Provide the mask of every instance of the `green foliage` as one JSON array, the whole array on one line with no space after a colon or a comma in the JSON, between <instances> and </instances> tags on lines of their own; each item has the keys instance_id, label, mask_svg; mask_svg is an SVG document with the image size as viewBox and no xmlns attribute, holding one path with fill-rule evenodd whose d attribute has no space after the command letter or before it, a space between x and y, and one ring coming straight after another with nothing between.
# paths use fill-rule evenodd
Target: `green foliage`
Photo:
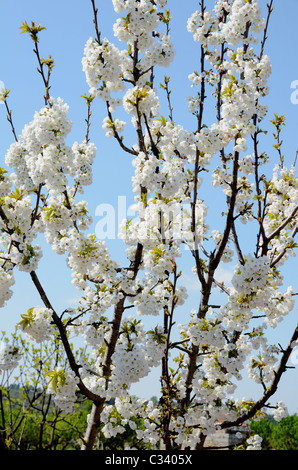
<instances>
[{"instance_id":1,"label":"green foliage","mask_svg":"<svg viewBox=\"0 0 298 470\"><path fill-rule=\"evenodd\" d=\"M65 382L66 357L62 349L59 339L53 343L44 342L37 346L26 340L23 336L16 333L9 339L3 331L0 340L12 346L12 353L22 351L24 361L14 370L0 371L0 450L80 450L83 441L88 416L91 410L92 404L78 393L75 407L72 413L65 413L55 404L52 396L49 392L48 385L54 390ZM137 437L137 429L144 429L143 418L137 417L133 418L135 430L127 423L114 406L114 400L106 403L111 406L111 413L117 424L125 427L124 433L106 438L101 431L104 425L100 426L99 437L95 448L103 450L121 450L127 448L150 449L150 444L146 444ZM126 321L123 332L129 336L136 334L138 322ZM29 309L27 315L22 315L22 320L19 325L20 331L31 320L33 309ZM77 351L83 358L85 350Z\"/></svg>"},{"instance_id":2,"label":"green foliage","mask_svg":"<svg viewBox=\"0 0 298 470\"><path fill-rule=\"evenodd\" d=\"M88 411L87 406L78 407L72 414L66 416L54 406L51 396L40 392L40 398L29 407L27 396L29 390L19 389L19 390L1 390L0 395L1 406L0 429L0 449L13 450L79 450L81 445L81 438L85 429ZM29 395L33 396L34 392L32 389Z\"/></svg>"},{"instance_id":3,"label":"green foliage","mask_svg":"<svg viewBox=\"0 0 298 470\"><path fill-rule=\"evenodd\" d=\"M282 419L275 427L272 437L273 448L277 450L298 450L298 417L295 415Z\"/></svg>"},{"instance_id":4,"label":"green foliage","mask_svg":"<svg viewBox=\"0 0 298 470\"><path fill-rule=\"evenodd\" d=\"M273 431L274 426L273 422L269 419L262 419L262 420L254 422L251 423L250 427L254 433L255 434L259 435L263 439L262 444L262 450L272 450L272 446L271 439Z\"/></svg>"},{"instance_id":5,"label":"green foliage","mask_svg":"<svg viewBox=\"0 0 298 470\"><path fill-rule=\"evenodd\" d=\"M21 351L23 355L23 360L15 369L1 371L0 376L0 450L71 450L80 449L87 422L87 416L90 412L91 405L88 401L78 402L73 413L65 415L55 404L47 388L49 379L54 386L64 380L62 376L54 376L50 371L56 366L65 366L65 355L61 349L61 345L59 341L50 344L46 343L37 346L27 341L20 335L16 333L9 339L3 331L0 340L12 346L12 353ZM33 309L29 309L27 315L23 315L19 327L20 331L30 320L30 315Z\"/></svg>"}]
</instances>

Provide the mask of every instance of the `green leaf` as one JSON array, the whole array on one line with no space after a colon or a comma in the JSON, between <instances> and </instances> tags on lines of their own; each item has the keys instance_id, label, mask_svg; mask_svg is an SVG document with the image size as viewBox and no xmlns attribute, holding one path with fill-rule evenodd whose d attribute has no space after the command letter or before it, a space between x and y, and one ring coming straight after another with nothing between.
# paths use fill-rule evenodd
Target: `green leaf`
<instances>
[{"instance_id":1,"label":"green leaf","mask_svg":"<svg viewBox=\"0 0 298 470\"><path fill-rule=\"evenodd\" d=\"M278 128L283 125L285 125L285 123L286 117L282 115L280 116L279 117L276 113L274 119L270 121L274 126Z\"/></svg>"},{"instance_id":2,"label":"green leaf","mask_svg":"<svg viewBox=\"0 0 298 470\"><path fill-rule=\"evenodd\" d=\"M0 168L0 181L4 181L5 177L4 175L8 173L5 169L4 171L4 168Z\"/></svg>"},{"instance_id":3,"label":"green leaf","mask_svg":"<svg viewBox=\"0 0 298 470\"><path fill-rule=\"evenodd\" d=\"M25 20L22 24L21 28L20 26L21 34L28 33L31 35L32 40L36 43L38 42L38 33L43 30L47 29L39 24L37 25L34 24L36 23L31 21L31 25L30 27L26 21Z\"/></svg>"},{"instance_id":4,"label":"green leaf","mask_svg":"<svg viewBox=\"0 0 298 470\"><path fill-rule=\"evenodd\" d=\"M90 105L90 104L94 99L96 97L89 95L88 96L85 94L80 96L83 98L84 98L87 104Z\"/></svg>"},{"instance_id":5,"label":"green leaf","mask_svg":"<svg viewBox=\"0 0 298 470\"><path fill-rule=\"evenodd\" d=\"M20 189L16 187L14 192L12 192L9 196L10 198L18 200L22 200L26 193L26 191L22 189L23 190L18 190Z\"/></svg>"},{"instance_id":6,"label":"green leaf","mask_svg":"<svg viewBox=\"0 0 298 470\"><path fill-rule=\"evenodd\" d=\"M41 59L41 63L47 65L49 70L52 70L54 66L54 61L51 55L49 55L47 59Z\"/></svg>"},{"instance_id":7,"label":"green leaf","mask_svg":"<svg viewBox=\"0 0 298 470\"><path fill-rule=\"evenodd\" d=\"M51 385L53 389L55 393L57 389L57 387L59 384L63 387L64 386L66 382L65 371L63 370L58 370L60 371L54 370L50 371L48 371L45 375L46 377L50 377L49 384L51 384Z\"/></svg>"},{"instance_id":8,"label":"green leaf","mask_svg":"<svg viewBox=\"0 0 298 470\"><path fill-rule=\"evenodd\" d=\"M34 308L30 308L29 310L28 308L27 314L22 314L21 316L22 320L17 324L22 328L23 332L27 327L31 325L34 319L34 317L33 312Z\"/></svg>"},{"instance_id":9,"label":"green leaf","mask_svg":"<svg viewBox=\"0 0 298 470\"><path fill-rule=\"evenodd\" d=\"M43 210L46 214L45 215L45 220L50 221L55 218L61 218L61 216L57 215L56 210L56 208L52 206L47 207L49 208L42 208L42 212Z\"/></svg>"},{"instance_id":10,"label":"green leaf","mask_svg":"<svg viewBox=\"0 0 298 470\"><path fill-rule=\"evenodd\" d=\"M21 28L20 26L21 32L21 34L23 34L27 32L31 32L31 30L29 26L25 20L22 24Z\"/></svg>"}]
</instances>

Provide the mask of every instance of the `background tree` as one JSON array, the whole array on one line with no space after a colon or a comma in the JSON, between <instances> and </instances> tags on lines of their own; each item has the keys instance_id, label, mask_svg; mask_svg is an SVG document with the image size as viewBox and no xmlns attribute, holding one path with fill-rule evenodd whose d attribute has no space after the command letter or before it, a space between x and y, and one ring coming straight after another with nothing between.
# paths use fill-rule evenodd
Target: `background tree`
<instances>
[{"instance_id":1,"label":"background tree","mask_svg":"<svg viewBox=\"0 0 298 470\"><path fill-rule=\"evenodd\" d=\"M17 332L10 338L3 333L1 340L2 345L1 359L8 355L12 357L0 365L1 377L0 398L0 440L2 450L59 450L80 449L81 442L89 409L79 400L73 410L66 415L55 404L52 397L48 392L46 376L48 371L57 366L64 368L66 360L63 350L61 350L59 342L55 341L38 346L22 337L21 333ZM21 355L21 360L18 364L18 359Z\"/></svg>"},{"instance_id":2,"label":"background tree","mask_svg":"<svg viewBox=\"0 0 298 470\"><path fill-rule=\"evenodd\" d=\"M271 165L271 155L260 147L263 135L267 133L265 122L267 107L263 102L269 91L267 82L271 72L270 59L265 53L269 22L273 9L273 0L269 2L264 20L257 0L215 1L211 11L203 0L188 21L187 28L198 44L199 59L189 77L193 94L187 98L192 122L190 129L178 122L171 98L170 77L161 75L159 68L169 66L175 55L171 37L171 17L166 0L112 0L118 18L113 31L121 47L101 36L97 7L91 0L95 36L87 41L82 62L89 91L84 97L87 105L85 141L70 146L67 139L72 124L67 115L68 107L60 98L54 99L50 93L54 62L52 57L42 58L39 47L39 36L44 27L39 24L24 22L20 31L31 36L40 74L45 87L44 106L17 137L8 103L8 91L3 89L2 96L15 140L6 154L6 164L14 173L2 170L0 215L2 236L1 297L2 305L10 299L15 269L28 272L44 306L34 306L22 315L21 328L35 341L42 342L58 336L68 360L67 368L56 367L47 373L49 389L59 407L67 412L79 393L92 402L82 449L93 449L99 437L120 439L129 427L148 448L163 446L167 449L193 448L201 449L208 434L243 423L263 411L276 391L298 336L298 328L292 333L287 346L271 345L265 333L278 325L294 306L294 289L283 285L282 269L284 262L295 252L297 227L297 181L294 165L290 166L283 155L281 133L286 118L277 115L272 119L276 164ZM91 221L86 202L80 199L85 187L92 183L92 165L97 151L90 141L91 109L98 98L107 107L103 125L108 137L113 137L131 160L135 171L132 181L137 219L125 221L121 236L126 245L127 264L114 261L104 241L87 232ZM37 274L42 252L35 239L42 235L57 254L66 256L73 283L82 294L78 308L57 312ZM160 367L161 390L158 404L135 398L129 391L132 385L148 375L153 367ZM183 307L188 292L181 282L184 257L191 262L201 288L190 315ZM257 401L232 399L238 381L246 364L252 380L260 384L261 394ZM78 360L70 339L75 335L82 336L94 356ZM223 263L233 263L235 268L231 287L219 282L217 275ZM217 288L226 298L220 305L212 301ZM275 414L280 420L286 412L282 403L277 403ZM127 115L132 123L129 133L125 132ZM115 406L106 405L110 399L115 399Z\"/></svg>"},{"instance_id":3,"label":"background tree","mask_svg":"<svg viewBox=\"0 0 298 470\"><path fill-rule=\"evenodd\" d=\"M297 426L298 420L297 415L292 415L284 418L279 422L275 422L274 420L267 419L263 419L259 421L252 423L251 426L253 432L261 436L263 440L262 441L262 450L297 450Z\"/></svg>"}]
</instances>

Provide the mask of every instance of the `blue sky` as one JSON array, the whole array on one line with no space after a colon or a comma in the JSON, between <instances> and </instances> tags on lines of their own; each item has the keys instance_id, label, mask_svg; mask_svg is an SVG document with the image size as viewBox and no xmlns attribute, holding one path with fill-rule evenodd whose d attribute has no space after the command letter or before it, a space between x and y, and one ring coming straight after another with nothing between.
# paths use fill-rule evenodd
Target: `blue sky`
<instances>
[{"instance_id":1,"label":"blue sky","mask_svg":"<svg viewBox=\"0 0 298 470\"><path fill-rule=\"evenodd\" d=\"M55 62L52 78L51 94L56 97L61 96L70 106L69 116L73 121L73 129L70 136L70 142L83 140L85 135L86 104L80 95L89 92L81 64L85 42L94 34L91 4L90 0L69 0L45 2L34 0L6 2L0 0L2 21L0 31L0 80L11 91L9 101L16 130L19 135L25 124L32 120L34 112L43 106L43 84L36 70L36 57L32 51L33 45L28 35L21 35L19 28L23 21L40 23L47 28L40 35L40 53L45 58L51 53ZM298 79L298 62L297 58L298 30L297 26L298 0L283 0L276 3L270 24L266 53L270 56L273 68L270 80L271 93L267 99L270 120L274 113L286 115L287 119L284 134L284 151L287 166L293 163L298 145L298 105L291 103L291 83ZM133 173L130 157L122 153L115 142L105 138L101 125L104 115L104 105L97 101L93 106L91 138L99 150L94 167L94 186L88 188L84 197L88 202L89 210L94 219L94 231L97 220L95 214L96 207L103 202L116 206L118 195L126 195L132 201L130 180ZM171 75L172 98L174 105L174 117L177 122L191 129L194 124L187 112L185 97L191 93L190 84L186 76L198 67L199 49L186 29L186 21L199 3L192 0L169 0L168 5L173 16L171 31L177 54L174 64L168 69L161 70L161 75ZM66 308L78 294L71 285L70 273L65 269L65 259L50 255L40 263L40 277L58 310ZM27 275L22 273L16 275L17 282L14 288L15 295L0 313L0 329L10 331L19 319L19 315L33 305L40 304L39 298L33 288ZM291 369L282 383L278 397L284 400L293 412L298 412L297 394L298 386L298 373ZM113 40L112 26L116 17L110 0L97 0L99 25L103 36ZM7 149L13 141L3 104L0 108L0 151L2 162ZM279 341L285 346L297 322L297 307L282 326ZM285 278L298 289L296 259L290 263ZM195 285L188 272L186 279L190 289L190 299L184 309L193 308L193 300L197 293ZM111 241L110 246L116 257L121 253L117 241ZM265 141L267 151L276 157L268 135ZM259 0L262 11L266 14L266 0ZM140 393L148 387L145 380L144 385L137 389ZM221 273L229 280L230 271ZM243 384L243 395L247 387Z\"/></svg>"}]
</instances>

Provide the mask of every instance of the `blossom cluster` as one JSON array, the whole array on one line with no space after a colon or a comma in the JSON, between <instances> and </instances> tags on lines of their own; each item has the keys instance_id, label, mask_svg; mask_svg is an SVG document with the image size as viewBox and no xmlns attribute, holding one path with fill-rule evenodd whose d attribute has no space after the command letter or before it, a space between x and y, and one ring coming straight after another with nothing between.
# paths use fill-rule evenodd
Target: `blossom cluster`
<instances>
[{"instance_id":1,"label":"blossom cluster","mask_svg":"<svg viewBox=\"0 0 298 470\"><path fill-rule=\"evenodd\" d=\"M72 148L65 144L65 140L72 128L72 122L67 115L69 108L60 97L55 101L52 97L49 105L44 107L40 111L35 113L34 118L31 123L25 126L22 133L17 142L11 145L6 155L6 164L16 171L12 176L14 184L30 193L34 192L39 185L44 185L49 193L55 195L68 186L68 176L74 177L79 184L86 185L91 183L90 172L90 165L92 165L96 149L92 143L88 145L85 143L79 144L75 142ZM88 174L88 179L84 173Z\"/></svg>"},{"instance_id":2,"label":"blossom cluster","mask_svg":"<svg viewBox=\"0 0 298 470\"><path fill-rule=\"evenodd\" d=\"M258 435L253 435L253 436L248 438L246 442L247 442L248 446L247 445L246 450L262 450L262 441L263 439Z\"/></svg>"},{"instance_id":3,"label":"blossom cluster","mask_svg":"<svg viewBox=\"0 0 298 470\"><path fill-rule=\"evenodd\" d=\"M46 106L36 113L32 122L24 127L22 134L18 141L10 146L6 156L6 164L15 169L15 184L26 187L27 191L32 191L40 184L47 183L49 190L57 191L58 186L66 185L66 181L64 172L58 171L62 168L67 168L71 161L71 153L69 147L64 145L64 140L70 131L72 126L71 120L67 117L68 107L60 98L57 102L53 102L51 107Z\"/></svg>"},{"instance_id":4,"label":"blossom cluster","mask_svg":"<svg viewBox=\"0 0 298 470\"><path fill-rule=\"evenodd\" d=\"M13 293L11 289L10 289L14 284L15 282L13 274L11 272L7 272L3 267L1 267L0 272L0 305L1 307L5 306L8 300L12 297Z\"/></svg>"},{"instance_id":5,"label":"blossom cluster","mask_svg":"<svg viewBox=\"0 0 298 470\"><path fill-rule=\"evenodd\" d=\"M105 438L115 437L118 434L122 434L129 429L129 430L135 434L136 440L140 440L144 443L154 447L158 444L160 438L158 431L158 424L160 424L159 413L152 401L147 401L133 397L115 398L115 406L107 406L102 415L102 420L104 425L101 431ZM142 426L138 426L138 422L142 422ZM130 448L126 447L126 451Z\"/></svg>"},{"instance_id":6,"label":"blossom cluster","mask_svg":"<svg viewBox=\"0 0 298 470\"><path fill-rule=\"evenodd\" d=\"M118 1L114 3L115 12L119 13L122 9L127 13L126 16L119 18L114 25L114 34L119 40L133 46L136 40L138 43L138 49L142 51L149 48L153 44L154 40L152 32L157 29L160 21L158 15L158 10L152 3L145 0L135 1L137 0L129 0L122 2Z\"/></svg>"},{"instance_id":7,"label":"blossom cluster","mask_svg":"<svg viewBox=\"0 0 298 470\"><path fill-rule=\"evenodd\" d=\"M271 237L274 232L286 219L290 222L280 231L278 235L271 240L271 253L279 254L285 252L278 262L278 266L281 266L289 256L295 256L294 248L295 244L292 234L295 228L297 221L297 216L291 217L297 206L298 194L298 180L294 166L290 167L275 165L273 172L273 176L270 182L268 194L268 202L266 214L267 216L264 225L267 237Z\"/></svg>"},{"instance_id":8,"label":"blossom cluster","mask_svg":"<svg viewBox=\"0 0 298 470\"><path fill-rule=\"evenodd\" d=\"M22 321L19 323L28 338L37 342L38 343L49 340L53 337L54 332L53 321L52 317L53 311L50 309L43 307L36 307L28 310L27 315L22 315Z\"/></svg>"},{"instance_id":9,"label":"blossom cluster","mask_svg":"<svg viewBox=\"0 0 298 470\"><path fill-rule=\"evenodd\" d=\"M281 401L280 400L277 404L276 408L274 409L273 414L274 419L278 422L282 419L287 417L289 415L288 410L284 403Z\"/></svg>"},{"instance_id":10,"label":"blossom cluster","mask_svg":"<svg viewBox=\"0 0 298 470\"><path fill-rule=\"evenodd\" d=\"M87 364L83 364L81 375L84 383L92 392L108 399L119 397L127 398L130 386L148 375L153 367L157 367L160 363L164 353L165 347L165 337L162 330L158 327L148 332L144 331L144 327L141 321L136 321L133 317L129 317L127 320L123 321L123 329L121 332L121 340L118 341L115 352L112 357L113 365L113 373L109 381L109 386L107 387L106 379L103 374L102 361L101 357L98 353L103 344L98 341L100 335L107 343L110 339L111 332L106 328L104 334L104 328L99 328L100 332L98 336L90 343L90 328L84 332L85 339L88 333L88 342L93 348L96 359L90 368Z\"/></svg>"},{"instance_id":11,"label":"blossom cluster","mask_svg":"<svg viewBox=\"0 0 298 470\"><path fill-rule=\"evenodd\" d=\"M11 370L15 369L18 365L21 359L22 355L22 353L18 347L17 347L12 343L6 343L6 342L1 344L0 353L0 372L3 371Z\"/></svg>"},{"instance_id":12,"label":"blossom cluster","mask_svg":"<svg viewBox=\"0 0 298 470\"><path fill-rule=\"evenodd\" d=\"M47 373L48 378L48 392L52 394L54 397L55 404L62 410L66 413L71 413L73 410L77 399L76 395L78 379L72 371L65 371L63 367L58 367L55 369Z\"/></svg>"},{"instance_id":13,"label":"blossom cluster","mask_svg":"<svg viewBox=\"0 0 298 470\"><path fill-rule=\"evenodd\" d=\"M114 374L117 385L122 384L128 387L133 383L137 382L142 378L148 375L152 367L157 367L160 363L164 353L165 347L165 337L161 328L157 327L153 330L146 333L142 322L136 322L132 316L124 324L124 333L118 343L114 355L113 353Z\"/></svg>"},{"instance_id":14,"label":"blossom cluster","mask_svg":"<svg viewBox=\"0 0 298 470\"><path fill-rule=\"evenodd\" d=\"M270 268L270 263L268 257L255 258L249 254L243 267L239 263L236 267L234 276L232 282L233 286L230 291L228 305L221 307L221 315L226 326L230 330L235 329L239 331L247 329L249 322L252 317L254 309L265 313L266 317L264 322L274 328L294 307L293 291L292 287L288 287L287 291L284 293L277 292L277 288L282 282L279 274L274 268Z\"/></svg>"}]
</instances>

